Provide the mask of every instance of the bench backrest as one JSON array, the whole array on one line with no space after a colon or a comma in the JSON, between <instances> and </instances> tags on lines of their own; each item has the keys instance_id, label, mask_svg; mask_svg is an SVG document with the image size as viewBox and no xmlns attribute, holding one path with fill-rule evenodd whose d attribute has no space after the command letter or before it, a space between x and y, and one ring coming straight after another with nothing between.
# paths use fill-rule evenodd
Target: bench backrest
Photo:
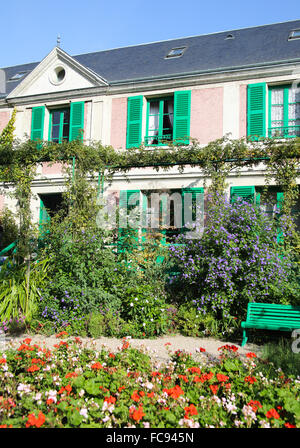
<instances>
[{"instance_id":1,"label":"bench backrest","mask_svg":"<svg viewBox=\"0 0 300 448\"><path fill-rule=\"evenodd\" d=\"M279 325L282 323L287 324L291 324L294 326L298 324L300 329L300 306L286 305L264 303L248 302L247 317L247 322L253 322L258 321L261 323L265 322L268 323L273 322Z\"/></svg>"}]
</instances>

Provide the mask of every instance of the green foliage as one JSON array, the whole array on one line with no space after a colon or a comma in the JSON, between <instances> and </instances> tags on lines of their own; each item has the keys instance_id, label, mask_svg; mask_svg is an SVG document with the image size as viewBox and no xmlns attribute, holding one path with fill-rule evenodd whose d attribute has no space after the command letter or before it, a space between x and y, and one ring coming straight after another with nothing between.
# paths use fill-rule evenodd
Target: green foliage
<instances>
[{"instance_id":1,"label":"green foliage","mask_svg":"<svg viewBox=\"0 0 300 448\"><path fill-rule=\"evenodd\" d=\"M13 146L14 138L15 125L16 113L16 109L14 109L12 113L12 115L8 123L0 135L0 146L6 147L10 147L11 148Z\"/></svg>"},{"instance_id":2,"label":"green foliage","mask_svg":"<svg viewBox=\"0 0 300 448\"><path fill-rule=\"evenodd\" d=\"M120 309L123 286L122 281L122 266L117 267L114 254L111 249L104 244L102 232L83 230L76 235L71 235L63 224L52 230L45 238L44 256L49 257L49 281L43 290L42 299L39 307L43 317L54 321L58 327L74 321L80 319L92 312L97 312L100 307L108 307L115 311Z\"/></svg>"},{"instance_id":3,"label":"green foliage","mask_svg":"<svg viewBox=\"0 0 300 448\"><path fill-rule=\"evenodd\" d=\"M13 213L6 207L0 211L0 223L3 229L3 232L1 236L0 243L0 251L12 243L17 240L18 234L18 227L16 223Z\"/></svg>"},{"instance_id":4,"label":"green foliage","mask_svg":"<svg viewBox=\"0 0 300 448\"><path fill-rule=\"evenodd\" d=\"M192 303L203 317L212 313L216 322L220 322L218 331L222 333L234 329L234 317L238 321L245 316L248 301L276 302L283 302L289 300L294 303L299 302L299 286L296 275L296 266L289 252L281 245L277 243L278 221L271 220L257 207L244 201L237 201L232 204L220 196L215 195L214 201L208 205L207 225L201 238L192 240L181 246L171 246L170 251L172 256L178 265L179 274L173 284L173 288L182 291L181 300ZM288 232L283 220L279 222L285 239Z\"/></svg>"},{"instance_id":5,"label":"green foliage","mask_svg":"<svg viewBox=\"0 0 300 448\"><path fill-rule=\"evenodd\" d=\"M0 272L0 315L2 321L8 321L19 317L20 313L24 315L27 321L29 322L37 310L38 302L40 298L40 290L45 284L48 273L48 264L47 259L43 261L34 263L31 266L30 278L28 275L28 266L24 264L22 265L13 265L8 261L2 268Z\"/></svg>"},{"instance_id":6,"label":"green foliage","mask_svg":"<svg viewBox=\"0 0 300 448\"><path fill-rule=\"evenodd\" d=\"M136 324L139 335L153 336L165 333L168 327L168 316L166 310L167 306L162 291L160 295L154 295L151 285L141 285L137 284L136 286L131 286L124 289L122 313L122 317L127 320L134 322Z\"/></svg>"},{"instance_id":7,"label":"green foliage","mask_svg":"<svg viewBox=\"0 0 300 448\"><path fill-rule=\"evenodd\" d=\"M99 338L103 336L114 337L119 337L123 335L125 321L120 318L120 314L116 311L112 311L109 309L102 309L103 312L93 313L89 316L88 323L88 333L91 337L95 338Z\"/></svg>"},{"instance_id":8,"label":"green foliage","mask_svg":"<svg viewBox=\"0 0 300 448\"><path fill-rule=\"evenodd\" d=\"M272 363L276 369L281 369L285 375L289 376L300 377L300 353L294 353L292 350L292 340L287 338L283 339L281 338L278 343L271 342L263 346L261 352L261 357L267 361Z\"/></svg>"}]
</instances>

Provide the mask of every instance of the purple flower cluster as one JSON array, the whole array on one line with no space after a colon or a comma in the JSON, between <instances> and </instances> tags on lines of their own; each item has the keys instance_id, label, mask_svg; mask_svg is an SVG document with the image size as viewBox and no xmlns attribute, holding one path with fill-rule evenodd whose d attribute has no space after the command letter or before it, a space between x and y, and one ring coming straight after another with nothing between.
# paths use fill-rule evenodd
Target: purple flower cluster
<instances>
[{"instance_id":1,"label":"purple flower cluster","mask_svg":"<svg viewBox=\"0 0 300 448\"><path fill-rule=\"evenodd\" d=\"M235 316L246 308L246 304L250 301L273 301L274 290L283 294L288 285L292 266L290 259L278 243L278 221L272 219L253 204L241 200L231 203L225 198L219 197L216 202L208 204L206 226L202 238L190 240L180 237L175 245L170 246L170 256L176 263L180 271L177 277L184 289L184 294L188 295L199 311L203 313L210 311L221 317ZM284 227L284 218L280 222L282 234L286 237L289 230Z\"/></svg>"}]
</instances>

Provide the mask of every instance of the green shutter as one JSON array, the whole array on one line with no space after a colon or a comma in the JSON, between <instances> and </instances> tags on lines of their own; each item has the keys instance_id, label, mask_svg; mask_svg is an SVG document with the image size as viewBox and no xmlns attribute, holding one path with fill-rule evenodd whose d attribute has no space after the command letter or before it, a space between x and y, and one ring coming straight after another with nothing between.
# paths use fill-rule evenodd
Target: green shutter
<instances>
[{"instance_id":1,"label":"green shutter","mask_svg":"<svg viewBox=\"0 0 300 448\"><path fill-rule=\"evenodd\" d=\"M136 96L128 98L127 113L127 135L126 146L127 148L138 147L142 144L142 116L143 100L143 96Z\"/></svg>"},{"instance_id":2,"label":"green shutter","mask_svg":"<svg viewBox=\"0 0 300 448\"><path fill-rule=\"evenodd\" d=\"M266 83L248 84L247 101L247 135L255 140L262 138L266 136Z\"/></svg>"},{"instance_id":3,"label":"green shutter","mask_svg":"<svg viewBox=\"0 0 300 448\"><path fill-rule=\"evenodd\" d=\"M191 91L178 91L174 92L174 118L173 139L175 144L189 144L190 130L190 120L191 98Z\"/></svg>"},{"instance_id":4,"label":"green shutter","mask_svg":"<svg viewBox=\"0 0 300 448\"><path fill-rule=\"evenodd\" d=\"M43 140L44 124L45 109L44 105L39 107L33 107L32 110L31 134L31 140Z\"/></svg>"},{"instance_id":5,"label":"green shutter","mask_svg":"<svg viewBox=\"0 0 300 448\"><path fill-rule=\"evenodd\" d=\"M126 228L119 228L118 233L118 252L124 252L128 249L129 239L131 235L138 244L138 229L134 229L130 227ZM140 201L136 204L134 206L130 206L129 203L130 198L133 194L140 193L140 190L121 190L120 193L119 204L119 208L120 212L127 209L128 213L132 207L139 205Z\"/></svg>"},{"instance_id":6,"label":"green shutter","mask_svg":"<svg viewBox=\"0 0 300 448\"><path fill-rule=\"evenodd\" d=\"M230 194L230 198L232 203L235 202L238 197L244 199L242 200L248 201L254 203L255 199L255 187L253 186L245 186L241 187L231 187Z\"/></svg>"},{"instance_id":7,"label":"green shutter","mask_svg":"<svg viewBox=\"0 0 300 448\"><path fill-rule=\"evenodd\" d=\"M70 128L69 141L79 140L83 140L84 120L84 102L73 102L70 106Z\"/></svg>"},{"instance_id":8,"label":"green shutter","mask_svg":"<svg viewBox=\"0 0 300 448\"><path fill-rule=\"evenodd\" d=\"M40 207L39 224L39 228L41 237L45 236L44 235L44 230L47 225L50 221L50 216L41 198L40 201Z\"/></svg>"}]
</instances>

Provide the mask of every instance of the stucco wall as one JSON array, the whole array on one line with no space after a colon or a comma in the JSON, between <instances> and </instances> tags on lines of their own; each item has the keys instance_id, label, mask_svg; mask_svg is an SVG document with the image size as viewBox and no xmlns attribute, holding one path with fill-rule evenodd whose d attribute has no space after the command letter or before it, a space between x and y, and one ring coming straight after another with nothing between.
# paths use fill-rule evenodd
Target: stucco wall
<instances>
[{"instance_id":1,"label":"stucco wall","mask_svg":"<svg viewBox=\"0 0 300 448\"><path fill-rule=\"evenodd\" d=\"M207 88L196 90L192 90L191 97L191 111L190 132L190 136L198 140L200 144L206 144L214 140L223 136L223 87L216 87L214 88Z\"/></svg>"},{"instance_id":2,"label":"stucco wall","mask_svg":"<svg viewBox=\"0 0 300 448\"><path fill-rule=\"evenodd\" d=\"M126 145L126 138L127 116L127 97L120 98L116 98L112 99L111 124L111 131L110 140L111 138L110 144L116 149L125 149Z\"/></svg>"},{"instance_id":3,"label":"stucco wall","mask_svg":"<svg viewBox=\"0 0 300 448\"><path fill-rule=\"evenodd\" d=\"M8 123L10 119L10 111L1 111L0 114L0 133L5 128Z\"/></svg>"}]
</instances>

